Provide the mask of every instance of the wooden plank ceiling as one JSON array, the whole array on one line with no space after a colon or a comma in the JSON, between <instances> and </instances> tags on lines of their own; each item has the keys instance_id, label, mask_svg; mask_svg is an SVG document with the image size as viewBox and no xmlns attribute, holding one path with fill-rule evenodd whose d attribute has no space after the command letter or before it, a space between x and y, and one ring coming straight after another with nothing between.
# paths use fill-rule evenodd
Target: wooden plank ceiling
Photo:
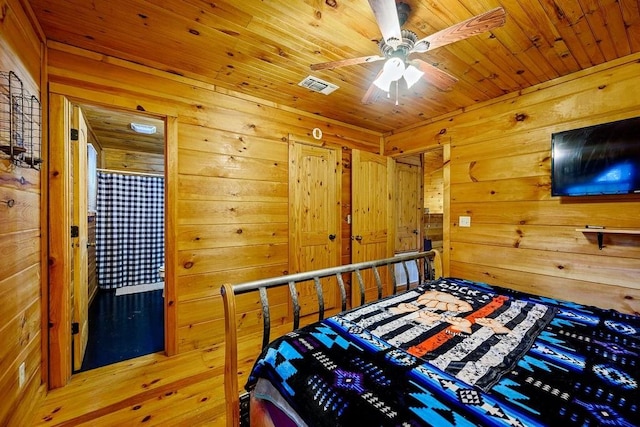
<instances>
[{"instance_id":1,"label":"wooden plank ceiling","mask_svg":"<svg viewBox=\"0 0 640 427\"><path fill-rule=\"evenodd\" d=\"M90 136L89 141L97 143L100 148L107 148L134 152L160 154L164 154L164 121L156 118L136 113L126 112L90 105L80 105L89 126ZM151 134L140 133L133 130L131 123L154 127L156 131Z\"/></svg>"},{"instance_id":2,"label":"wooden plank ceiling","mask_svg":"<svg viewBox=\"0 0 640 427\"><path fill-rule=\"evenodd\" d=\"M423 80L410 89L401 91L398 101L382 97L372 104L362 105L361 99L382 67L382 61L312 72L310 64L378 54L379 28L367 0L135 0L29 0L46 35L50 39L201 80L277 103L380 132L390 132L459 109L640 51L640 16L638 0L405 0L412 10L403 28L410 29L422 38L499 6L506 10L506 24L489 32L420 54L415 55L456 77L458 81L450 90L442 91ZM310 74L341 87L331 95L316 93L297 85Z\"/></svg>"}]
</instances>

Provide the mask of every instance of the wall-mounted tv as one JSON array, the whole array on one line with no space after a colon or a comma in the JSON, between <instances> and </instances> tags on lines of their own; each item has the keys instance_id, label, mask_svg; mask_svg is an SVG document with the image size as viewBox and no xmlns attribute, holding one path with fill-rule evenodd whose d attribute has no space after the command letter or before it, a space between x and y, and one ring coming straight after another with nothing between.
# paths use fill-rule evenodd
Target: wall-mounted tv
<instances>
[{"instance_id":1,"label":"wall-mounted tv","mask_svg":"<svg viewBox=\"0 0 640 427\"><path fill-rule=\"evenodd\" d=\"M640 117L560 132L552 134L552 154L551 177L553 196L580 196L640 193Z\"/></svg>"}]
</instances>

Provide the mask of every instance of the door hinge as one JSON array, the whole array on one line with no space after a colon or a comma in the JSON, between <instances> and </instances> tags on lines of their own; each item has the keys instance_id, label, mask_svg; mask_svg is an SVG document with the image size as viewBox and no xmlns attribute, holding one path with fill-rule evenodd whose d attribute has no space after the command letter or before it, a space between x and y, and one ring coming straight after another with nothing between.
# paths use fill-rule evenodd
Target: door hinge
<instances>
[{"instance_id":1,"label":"door hinge","mask_svg":"<svg viewBox=\"0 0 640 427\"><path fill-rule=\"evenodd\" d=\"M72 225L71 228L71 238L75 238L79 237L79 226L75 225Z\"/></svg>"},{"instance_id":2,"label":"door hinge","mask_svg":"<svg viewBox=\"0 0 640 427\"><path fill-rule=\"evenodd\" d=\"M78 141L79 139L79 134L78 129L73 129L73 127L70 131L70 137L72 141Z\"/></svg>"},{"instance_id":3,"label":"door hinge","mask_svg":"<svg viewBox=\"0 0 640 427\"><path fill-rule=\"evenodd\" d=\"M72 335L75 335L79 333L79 323L77 322L72 322L71 325L71 331Z\"/></svg>"}]
</instances>

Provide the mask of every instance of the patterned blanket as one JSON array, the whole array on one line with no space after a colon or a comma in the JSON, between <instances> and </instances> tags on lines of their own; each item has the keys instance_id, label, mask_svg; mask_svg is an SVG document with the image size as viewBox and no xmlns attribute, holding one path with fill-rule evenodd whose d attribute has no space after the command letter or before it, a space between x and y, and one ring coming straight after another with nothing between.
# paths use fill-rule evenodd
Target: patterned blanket
<instances>
[{"instance_id":1,"label":"patterned blanket","mask_svg":"<svg viewBox=\"0 0 640 427\"><path fill-rule=\"evenodd\" d=\"M637 425L640 418L638 384L640 368L640 318L609 311L537 297L470 281L448 278L349 311L291 333L273 342L258 359L246 388L252 389L259 378L268 379L299 417L311 426L399 426L444 425L461 426L484 425L528 426L543 425L599 425L628 426Z\"/></svg>"}]
</instances>

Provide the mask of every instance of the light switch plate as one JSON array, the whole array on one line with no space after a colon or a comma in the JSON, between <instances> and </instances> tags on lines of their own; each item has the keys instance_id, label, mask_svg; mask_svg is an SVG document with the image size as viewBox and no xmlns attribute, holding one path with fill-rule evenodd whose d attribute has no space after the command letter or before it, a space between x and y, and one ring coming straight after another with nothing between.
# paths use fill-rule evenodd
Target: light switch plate
<instances>
[{"instance_id":1,"label":"light switch plate","mask_svg":"<svg viewBox=\"0 0 640 427\"><path fill-rule=\"evenodd\" d=\"M459 216L459 226L462 227L470 227L471 223L471 217L469 216Z\"/></svg>"}]
</instances>

